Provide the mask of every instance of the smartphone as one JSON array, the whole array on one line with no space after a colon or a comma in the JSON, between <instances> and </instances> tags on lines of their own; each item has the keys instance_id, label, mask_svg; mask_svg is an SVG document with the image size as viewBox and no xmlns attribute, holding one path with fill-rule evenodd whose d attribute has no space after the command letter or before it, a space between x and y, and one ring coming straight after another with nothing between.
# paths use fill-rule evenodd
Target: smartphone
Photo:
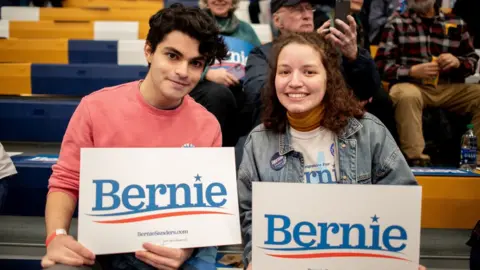
<instances>
[{"instance_id":1,"label":"smartphone","mask_svg":"<svg viewBox=\"0 0 480 270\"><path fill-rule=\"evenodd\" d=\"M350 0L336 0L335 5L335 12L334 19L338 19L343 21L344 22L348 25L348 22L347 17L351 12L351 5Z\"/></svg>"}]
</instances>

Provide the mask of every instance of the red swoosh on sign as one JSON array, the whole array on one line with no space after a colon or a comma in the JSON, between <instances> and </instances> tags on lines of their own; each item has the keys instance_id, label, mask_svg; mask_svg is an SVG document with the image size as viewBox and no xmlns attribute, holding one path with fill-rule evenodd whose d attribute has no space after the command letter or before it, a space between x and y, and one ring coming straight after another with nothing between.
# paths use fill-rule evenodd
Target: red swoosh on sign
<instances>
[{"instance_id":1,"label":"red swoosh on sign","mask_svg":"<svg viewBox=\"0 0 480 270\"><path fill-rule=\"evenodd\" d=\"M339 252L333 252L329 253L325 253L303 254L268 254L266 255L279 258L298 259L306 259L321 258L344 257L364 257L377 258L394 259L398 260L409 261L409 260L404 258L386 255L366 253Z\"/></svg>"},{"instance_id":2,"label":"red swoosh on sign","mask_svg":"<svg viewBox=\"0 0 480 270\"><path fill-rule=\"evenodd\" d=\"M144 216L136 217L121 219L114 220L98 221L93 221L97 223L108 224L115 224L130 223L143 221L148 220L163 218L192 215L199 215L216 214L231 215L233 214L223 212L213 211L186 211L182 212L179 212L163 213Z\"/></svg>"}]
</instances>

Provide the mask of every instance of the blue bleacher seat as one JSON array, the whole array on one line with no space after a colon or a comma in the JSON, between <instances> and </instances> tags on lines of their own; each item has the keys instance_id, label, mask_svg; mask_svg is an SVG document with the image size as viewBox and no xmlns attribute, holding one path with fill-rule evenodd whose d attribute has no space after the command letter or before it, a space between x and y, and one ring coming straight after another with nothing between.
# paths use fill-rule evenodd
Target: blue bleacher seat
<instances>
[{"instance_id":1,"label":"blue bleacher seat","mask_svg":"<svg viewBox=\"0 0 480 270\"><path fill-rule=\"evenodd\" d=\"M8 193L2 211L1 215L26 216L44 216L46 197L48 190L48 180L52 172L51 167L56 161L52 160L52 158L58 158L58 156L39 155L41 156L17 156L11 157L14 163L18 173L8 182Z\"/></svg>"},{"instance_id":2,"label":"blue bleacher seat","mask_svg":"<svg viewBox=\"0 0 480 270\"><path fill-rule=\"evenodd\" d=\"M32 94L66 95L77 96L84 96L99 89L145 78L148 71L148 66L125 66L98 64L76 64L62 65L54 64L50 65L46 64L32 64L31 69L31 80Z\"/></svg>"},{"instance_id":3,"label":"blue bleacher seat","mask_svg":"<svg viewBox=\"0 0 480 270\"><path fill-rule=\"evenodd\" d=\"M5 270L15 270L19 269L26 270L40 270L42 269L40 263L41 261L37 259L27 259L29 260L21 259L0 259L0 269Z\"/></svg>"},{"instance_id":4,"label":"blue bleacher seat","mask_svg":"<svg viewBox=\"0 0 480 270\"><path fill-rule=\"evenodd\" d=\"M77 101L53 100L15 99L0 99L0 141L43 142L61 142L68 123L79 102Z\"/></svg>"},{"instance_id":5,"label":"blue bleacher seat","mask_svg":"<svg viewBox=\"0 0 480 270\"><path fill-rule=\"evenodd\" d=\"M98 63L105 64L117 64L118 52L117 54L118 41L108 41L86 40L68 40L69 56L69 63L72 64Z\"/></svg>"}]
</instances>

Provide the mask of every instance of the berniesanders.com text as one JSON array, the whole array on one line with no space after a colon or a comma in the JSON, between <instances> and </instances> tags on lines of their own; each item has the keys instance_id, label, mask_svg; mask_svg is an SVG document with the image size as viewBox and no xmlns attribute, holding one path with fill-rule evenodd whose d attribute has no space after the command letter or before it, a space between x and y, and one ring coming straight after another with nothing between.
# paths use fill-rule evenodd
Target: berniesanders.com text
<instances>
[{"instance_id":1,"label":"berniesanders.com text","mask_svg":"<svg viewBox=\"0 0 480 270\"><path fill-rule=\"evenodd\" d=\"M143 237L148 236L146 237L153 236L157 236L176 235L184 235L188 234L188 230L170 230L160 231L154 230L156 231L144 232L139 232L137 233L138 237Z\"/></svg>"}]
</instances>

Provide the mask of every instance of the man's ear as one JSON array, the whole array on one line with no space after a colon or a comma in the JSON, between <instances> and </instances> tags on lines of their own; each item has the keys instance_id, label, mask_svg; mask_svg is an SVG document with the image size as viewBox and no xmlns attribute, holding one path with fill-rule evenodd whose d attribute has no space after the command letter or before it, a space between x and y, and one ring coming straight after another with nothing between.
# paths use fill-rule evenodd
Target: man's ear
<instances>
[{"instance_id":1,"label":"man's ear","mask_svg":"<svg viewBox=\"0 0 480 270\"><path fill-rule=\"evenodd\" d=\"M280 30L284 28L283 21L283 19L281 15L277 13L276 12L273 16L273 21L274 25L277 29L281 29Z\"/></svg>"},{"instance_id":2,"label":"man's ear","mask_svg":"<svg viewBox=\"0 0 480 270\"><path fill-rule=\"evenodd\" d=\"M144 49L144 53L146 60L148 64L151 64L153 57L152 49L150 44L147 42L145 42Z\"/></svg>"}]
</instances>

